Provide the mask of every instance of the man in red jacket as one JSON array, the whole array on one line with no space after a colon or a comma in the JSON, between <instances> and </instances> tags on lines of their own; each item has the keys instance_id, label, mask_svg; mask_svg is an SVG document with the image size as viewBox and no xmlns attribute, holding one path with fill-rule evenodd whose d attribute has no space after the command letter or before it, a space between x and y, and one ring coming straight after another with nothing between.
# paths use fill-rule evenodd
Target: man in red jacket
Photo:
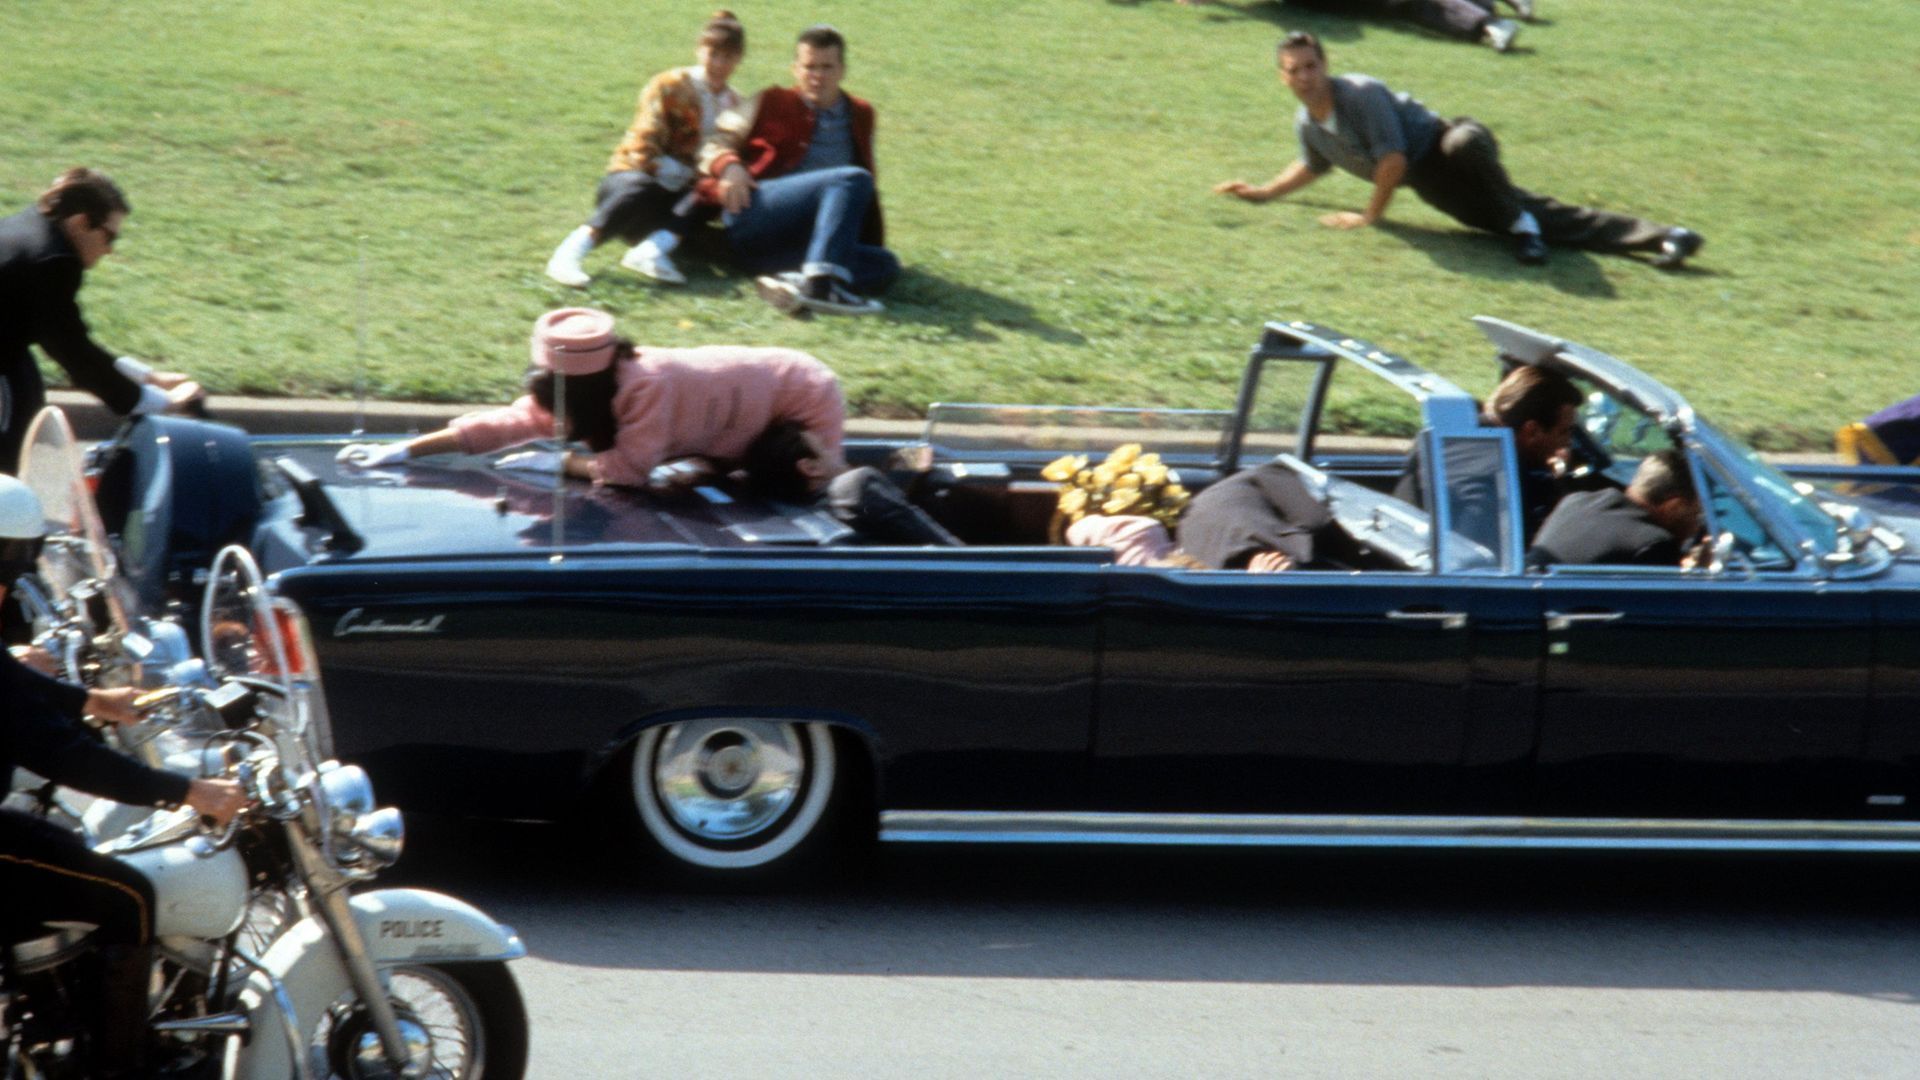
<instances>
[{"instance_id":1,"label":"man in red jacket","mask_svg":"<svg viewBox=\"0 0 1920 1080\"><path fill-rule=\"evenodd\" d=\"M899 275L900 262L886 247L874 174L873 137L876 116L870 103L843 93L845 41L831 26L817 25L801 32L796 44L793 88L768 87L738 113L721 118L719 135L703 156L709 194L719 201L733 258L747 271L764 275L757 282L762 296L783 311L809 310L843 314L872 314L884 308L866 294L882 291Z\"/></svg>"}]
</instances>

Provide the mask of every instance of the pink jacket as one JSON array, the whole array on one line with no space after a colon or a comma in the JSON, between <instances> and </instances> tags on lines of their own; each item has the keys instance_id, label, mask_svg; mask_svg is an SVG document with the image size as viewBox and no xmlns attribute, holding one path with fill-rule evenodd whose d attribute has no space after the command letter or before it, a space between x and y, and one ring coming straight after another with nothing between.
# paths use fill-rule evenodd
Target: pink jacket
<instances>
[{"instance_id":1,"label":"pink jacket","mask_svg":"<svg viewBox=\"0 0 1920 1080\"><path fill-rule=\"evenodd\" d=\"M844 408L837 378L824 363L805 353L790 349L710 346L686 349L642 348L616 368L613 410L618 426L615 447L594 455L589 465L596 482L630 486L644 486L653 467L680 457L699 455L724 463L737 460L768 426L779 420L796 421L831 450L838 451L843 441ZM507 406L466 415L451 422L466 453L483 453L554 434L554 417L528 395Z\"/></svg>"}]
</instances>

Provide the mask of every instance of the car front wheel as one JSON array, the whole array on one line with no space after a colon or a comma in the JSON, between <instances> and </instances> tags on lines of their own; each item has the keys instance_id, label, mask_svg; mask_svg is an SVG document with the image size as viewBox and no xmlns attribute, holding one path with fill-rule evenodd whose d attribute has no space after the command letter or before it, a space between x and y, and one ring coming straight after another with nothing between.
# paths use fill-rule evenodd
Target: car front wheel
<instances>
[{"instance_id":1,"label":"car front wheel","mask_svg":"<svg viewBox=\"0 0 1920 1080\"><path fill-rule=\"evenodd\" d=\"M814 846L836 788L836 750L829 725L756 719L710 718L648 728L636 741L631 761L631 793L640 830L669 858L685 867L706 872L739 872L786 866Z\"/></svg>"}]
</instances>

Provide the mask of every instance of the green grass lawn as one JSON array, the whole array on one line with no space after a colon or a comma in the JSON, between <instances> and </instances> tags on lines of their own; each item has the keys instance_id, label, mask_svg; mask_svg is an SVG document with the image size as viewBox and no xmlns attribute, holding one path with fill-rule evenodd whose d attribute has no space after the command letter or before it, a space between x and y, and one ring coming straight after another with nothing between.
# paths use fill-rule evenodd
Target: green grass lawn
<instances>
[{"instance_id":1,"label":"green grass lawn","mask_svg":"<svg viewBox=\"0 0 1920 1080\"><path fill-rule=\"evenodd\" d=\"M878 105L880 176L893 244L909 267L881 319L789 321L758 302L749 281L694 261L690 288L664 291L617 267L618 247L595 253L584 293L550 284L541 271L550 248L587 213L593 186L648 74L689 60L706 7L646 0L495 0L485 3L12 0L0 8L5 116L0 132L0 206L22 207L60 167L91 163L120 179L137 211L118 254L91 274L82 301L104 343L193 372L218 392L502 399L518 384L533 316L568 302L604 306L643 344L773 343L813 350L842 373L851 403L871 416L910 416L934 399L1222 406L1262 319L1312 318L1404 353L1480 392L1491 384L1491 357L1466 317L1494 313L1609 350L1678 386L1706 413L1772 448L1826 444L1834 427L1920 388L1920 192L1920 4L1770 0L1540 0L1543 18L1504 56L1397 25L1336 19L1265 2L1182 8L1166 0L735 2L750 34L740 87L784 81L793 33L822 17L849 35L849 89ZM1403 193L1386 228L1338 234L1315 224L1325 210L1363 206L1366 185L1339 175L1283 203L1249 206L1210 194L1219 179L1266 179L1292 158L1291 99L1272 73L1273 42L1292 26L1322 33L1336 71L1367 70L1449 115L1472 114L1493 127L1522 186L1693 226L1710 240L1695 270L1666 275L1634 260L1559 250L1546 270L1518 267L1500 242L1468 233Z\"/></svg>"}]
</instances>

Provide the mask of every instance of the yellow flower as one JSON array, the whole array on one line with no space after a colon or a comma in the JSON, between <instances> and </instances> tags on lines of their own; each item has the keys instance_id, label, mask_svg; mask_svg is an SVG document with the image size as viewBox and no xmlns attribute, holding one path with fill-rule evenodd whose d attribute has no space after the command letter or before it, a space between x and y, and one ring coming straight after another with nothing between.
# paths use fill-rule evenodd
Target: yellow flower
<instances>
[{"instance_id":1,"label":"yellow flower","mask_svg":"<svg viewBox=\"0 0 1920 1080\"><path fill-rule=\"evenodd\" d=\"M1162 463L1159 453L1143 453L1136 457L1133 463L1135 470L1151 467L1159 467Z\"/></svg>"},{"instance_id":2,"label":"yellow flower","mask_svg":"<svg viewBox=\"0 0 1920 1080\"><path fill-rule=\"evenodd\" d=\"M1057 459L1045 467L1040 474L1045 480L1056 482L1064 482L1072 478L1086 466L1088 459L1083 455L1068 455Z\"/></svg>"},{"instance_id":3,"label":"yellow flower","mask_svg":"<svg viewBox=\"0 0 1920 1080\"><path fill-rule=\"evenodd\" d=\"M1122 489L1115 492L1102 504L1101 511L1105 514L1120 514L1125 512L1139 501L1140 493L1137 489Z\"/></svg>"},{"instance_id":4,"label":"yellow flower","mask_svg":"<svg viewBox=\"0 0 1920 1080\"><path fill-rule=\"evenodd\" d=\"M1076 515L1082 512L1088 503L1089 499L1088 491L1081 488L1072 488L1063 493L1059 501L1058 508L1061 513L1071 515Z\"/></svg>"},{"instance_id":5,"label":"yellow flower","mask_svg":"<svg viewBox=\"0 0 1920 1080\"><path fill-rule=\"evenodd\" d=\"M1123 470L1115 467L1110 461L1092 469L1092 475L1093 485L1101 487L1110 486Z\"/></svg>"},{"instance_id":6,"label":"yellow flower","mask_svg":"<svg viewBox=\"0 0 1920 1080\"><path fill-rule=\"evenodd\" d=\"M1146 464L1143 459L1134 463L1133 473L1143 485L1151 487L1160 486L1166 482L1169 471L1165 466L1154 464Z\"/></svg>"},{"instance_id":7,"label":"yellow flower","mask_svg":"<svg viewBox=\"0 0 1920 1080\"><path fill-rule=\"evenodd\" d=\"M1137 489L1143 487L1143 479L1137 472L1129 472L1116 478L1113 486L1124 489Z\"/></svg>"},{"instance_id":8,"label":"yellow flower","mask_svg":"<svg viewBox=\"0 0 1920 1080\"><path fill-rule=\"evenodd\" d=\"M1117 470L1125 470L1142 452L1142 445L1134 442L1116 447L1108 456L1106 464L1113 467Z\"/></svg>"}]
</instances>

